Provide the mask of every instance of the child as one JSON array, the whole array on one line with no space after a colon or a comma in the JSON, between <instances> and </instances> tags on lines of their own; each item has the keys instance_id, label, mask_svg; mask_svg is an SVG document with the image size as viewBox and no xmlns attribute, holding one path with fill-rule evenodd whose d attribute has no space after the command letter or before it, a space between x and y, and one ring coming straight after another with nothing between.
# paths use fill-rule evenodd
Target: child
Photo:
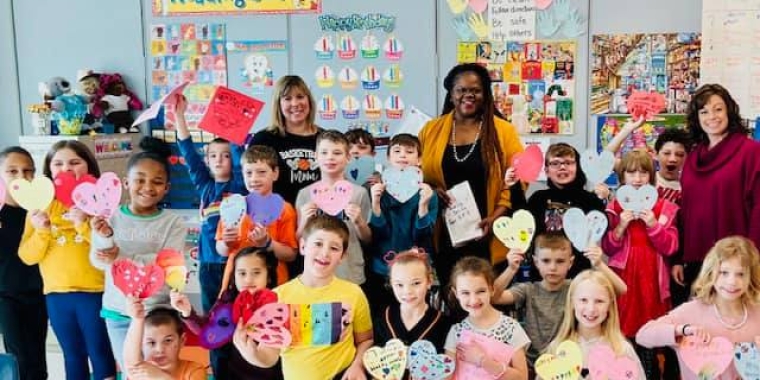
<instances>
[{"instance_id":1,"label":"child","mask_svg":"<svg viewBox=\"0 0 760 380\"><path fill-rule=\"evenodd\" d=\"M131 320L124 344L123 354L127 372L130 380L206 380L208 371L201 364L180 359L179 354L185 341L185 335L182 328L182 324L175 311L163 308L158 308L146 313L144 306L139 299L130 297L127 302L127 312Z\"/></svg>"},{"instance_id":2,"label":"child","mask_svg":"<svg viewBox=\"0 0 760 380\"><path fill-rule=\"evenodd\" d=\"M426 299L433 284L433 275L429 259L425 253L416 249L411 249L395 256L389 264L390 284L398 304L393 303L375 316L373 324L374 328L374 345L383 346L391 339L399 339L407 346L418 340L426 340L432 342L440 354L444 352L445 339L452 323L449 318L427 304Z\"/></svg>"},{"instance_id":3,"label":"child","mask_svg":"<svg viewBox=\"0 0 760 380\"><path fill-rule=\"evenodd\" d=\"M304 227L300 241L301 252L304 257L304 272L297 278L275 289L281 303L297 305L340 302L349 308L350 321L345 326L340 341L329 345L309 345L303 344L292 346L281 351L284 379L366 379L362 359L365 351L373 345L372 323L367 300L359 287L352 283L336 277L336 269L346 254L349 244L349 230L345 223L336 217L322 214L311 217ZM257 348L246 334L238 335L241 342L236 344L244 358L253 364L264 367L275 365L276 355L272 361L271 352L279 353L279 350L261 346Z\"/></svg>"},{"instance_id":4,"label":"child","mask_svg":"<svg viewBox=\"0 0 760 380\"><path fill-rule=\"evenodd\" d=\"M706 342L710 341L711 337L720 336L728 339L733 343L748 342L755 343L760 335L760 305L757 301L760 297L760 253L751 241L744 237L733 236L720 239L708 253L693 288L694 299L676 308L666 315L648 323L641 328L636 336L637 343L646 347L670 346L675 348L683 336L695 336ZM733 363L721 374L708 374L716 379L731 380L740 378ZM703 378L693 372L681 362L681 374L685 380Z\"/></svg>"},{"instance_id":5,"label":"child","mask_svg":"<svg viewBox=\"0 0 760 380\"><path fill-rule=\"evenodd\" d=\"M103 273L91 265L89 258L91 230L87 215L77 208L69 208L58 200L53 200L46 210L29 210L22 240L18 253L20 258L27 265L39 264L50 322L64 355L66 378L72 380L90 379L88 356L92 364L93 374L96 379L113 379L116 373L115 364L104 322L99 316L102 305L104 282ZM87 174L99 178L100 172L94 156L83 143L72 140L65 140L55 143L45 157L43 171L45 175L52 180L61 172L71 172L77 179Z\"/></svg>"},{"instance_id":6,"label":"child","mask_svg":"<svg viewBox=\"0 0 760 380\"><path fill-rule=\"evenodd\" d=\"M459 362L467 362L474 364L483 369L495 379L527 379L528 373L525 351L530 343L529 338L518 322L495 309L491 303L494 290L494 275L491 265L484 259L471 256L467 256L459 260L452 270L450 283L451 289L451 296L455 297L459 305L468 315L462 322L454 324L446 337L445 346L445 353ZM460 337L465 329L496 340L510 346L515 350L510 362L497 361L486 355L485 348L474 342L466 345L459 343Z\"/></svg>"},{"instance_id":7,"label":"child","mask_svg":"<svg viewBox=\"0 0 760 380\"><path fill-rule=\"evenodd\" d=\"M634 349L621 332L619 322L615 288L609 276L598 270L586 270L573 279L568 290L568 295L564 310L564 316L558 332L553 341L548 345L547 353L556 354L559 344L568 340L578 343L582 351L584 360L582 373L586 373L588 366L588 353L598 345L607 345L618 357L626 356L637 364L638 372L637 379L646 379L643 369Z\"/></svg>"},{"instance_id":8,"label":"child","mask_svg":"<svg viewBox=\"0 0 760 380\"><path fill-rule=\"evenodd\" d=\"M385 288L389 272L385 257L389 252L400 252L415 247L421 247L427 252L432 252L432 235L438 212L438 198L429 185L421 183L419 192L403 204L385 191L386 185L379 182L371 187L372 211L369 224L375 241L367 289L369 298L373 300L373 310L382 310L390 300L390 293ZM418 137L408 134L397 134L391 140L388 151L388 162L390 166L400 169L419 165L421 153Z\"/></svg>"},{"instance_id":9,"label":"child","mask_svg":"<svg viewBox=\"0 0 760 380\"><path fill-rule=\"evenodd\" d=\"M359 128L349 130L344 134L349 144L349 152L351 159L357 159L364 156L375 157L375 141L373 136L366 130ZM381 174L376 171L368 179L363 185L369 192L371 187L371 186L381 182Z\"/></svg>"},{"instance_id":10,"label":"child","mask_svg":"<svg viewBox=\"0 0 760 380\"><path fill-rule=\"evenodd\" d=\"M4 206L0 207L0 332L2 333L5 352L14 355L17 360L21 379L42 380L47 378L46 359L47 315L42 280L38 265L25 265L18 256L19 246L23 233L27 211L20 207L10 194L6 191ZM0 182L4 182L6 187L15 179L33 180L35 170L34 162L29 152L21 147L13 146L0 151Z\"/></svg>"},{"instance_id":11,"label":"child","mask_svg":"<svg viewBox=\"0 0 760 380\"><path fill-rule=\"evenodd\" d=\"M609 265L616 271L629 287L630 291L619 298L621 326L624 335L632 339L641 326L648 321L666 314L670 308L669 269L665 259L676 251L678 244L678 235L674 221L679 207L665 199L658 199L652 210L645 210L635 216L632 211L623 209L617 199L608 206L609 229L602 242L604 250L609 256ZM654 185L655 181L654 165L648 153L642 150L634 150L624 155L617 169L621 182L637 189L646 184ZM659 377L659 368L653 351L637 347L641 361L650 378Z\"/></svg>"},{"instance_id":12,"label":"child","mask_svg":"<svg viewBox=\"0 0 760 380\"><path fill-rule=\"evenodd\" d=\"M276 280L276 273L277 259L264 250L249 247L241 250L230 260L232 272L234 273L234 281L226 287L218 302L232 303L240 292L246 291L253 292L273 286ZM220 350L224 353L219 360L219 372L215 375L220 379L274 379L282 379L282 371L279 363L271 368L258 367L247 362L232 344L228 344ZM171 292L171 305L180 312L186 327L196 335L200 335L203 326L208 322L207 318L201 317L195 313L187 296L177 292ZM241 325L235 335L247 334ZM243 342L240 336L234 342ZM242 321L233 321L239 323Z\"/></svg>"},{"instance_id":13,"label":"child","mask_svg":"<svg viewBox=\"0 0 760 380\"><path fill-rule=\"evenodd\" d=\"M233 257L239 248L252 247L259 248L274 255L279 261L277 268L277 285L287 282L289 276L287 263L295 260L297 253L296 227L297 223L297 216L294 208L290 203L284 202L282 210L278 218L268 226L263 226L253 222L248 215L244 215L243 220L238 228L226 228L221 220L216 236L216 249L223 256ZM270 147L259 145L251 145L245 151L241 161L246 189L251 193L255 193L263 197L272 195L273 184L279 176L277 153ZM222 290L229 283L232 272L232 260L228 259L224 274Z\"/></svg>"},{"instance_id":14,"label":"child","mask_svg":"<svg viewBox=\"0 0 760 380\"><path fill-rule=\"evenodd\" d=\"M163 249L172 249L183 252L187 230L181 217L158 206L169 189L169 180L170 166L168 159L171 154L170 148L161 140L145 136L140 143L141 152L131 156L127 164L127 176L124 183L129 196L129 202L121 206L108 221L100 217L91 218L92 242L90 253L90 260L93 266L103 271L106 279L101 315L105 320L112 349L120 368L125 368L122 356L124 341L129 325L129 319L126 315L126 297L115 285L111 273L111 264L117 259L129 259L141 264L155 263L157 253ZM169 307L169 287L165 284L160 292L143 301L146 308L150 309L161 306Z\"/></svg>"},{"instance_id":15,"label":"child","mask_svg":"<svg viewBox=\"0 0 760 380\"><path fill-rule=\"evenodd\" d=\"M349 158L348 143L345 137L341 132L334 130L329 130L321 132L317 139L317 145L316 160L319 165L321 174L321 181L310 185L298 192L296 207L299 211L298 219L299 231L302 231L306 223L318 213L318 206L311 200L311 189L315 186L322 184L332 185L344 179L346 166ZM365 189L358 185L352 185L351 198L348 205L342 214L348 221L349 237L347 251L347 257L341 261L337 271L337 276L359 285L365 283L364 260L361 244L369 244L372 239L372 233L366 219L372 211L368 195Z\"/></svg>"},{"instance_id":16,"label":"child","mask_svg":"<svg viewBox=\"0 0 760 380\"><path fill-rule=\"evenodd\" d=\"M561 232L546 232L536 236L533 263L541 276L542 281L516 284L505 290L517 273L524 258L524 254L511 249L507 257L508 266L495 282L496 293L493 300L493 304L502 304L513 305L523 313L523 325L531 341L530 348L526 351L530 368L556 334L563 317L562 313L570 283L566 278L574 259L570 242ZM614 283L618 294L625 293L625 285L606 265L601 259L603 253L599 247L592 247L583 255L590 260L592 267L608 273L610 277L617 279Z\"/></svg>"}]
</instances>

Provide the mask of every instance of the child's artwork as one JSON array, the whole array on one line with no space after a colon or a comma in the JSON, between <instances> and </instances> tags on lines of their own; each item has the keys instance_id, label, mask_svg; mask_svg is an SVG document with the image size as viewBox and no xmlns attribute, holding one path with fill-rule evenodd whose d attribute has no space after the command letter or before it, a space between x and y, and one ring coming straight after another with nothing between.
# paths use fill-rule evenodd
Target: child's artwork
<instances>
[{"instance_id":1,"label":"child's artwork","mask_svg":"<svg viewBox=\"0 0 760 380\"><path fill-rule=\"evenodd\" d=\"M535 182L538 179L543 167L544 161L544 155L539 144L531 144L524 151L514 155L512 161L512 166L515 170L515 174L517 178L524 182L529 183Z\"/></svg>"},{"instance_id":2,"label":"child's artwork","mask_svg":"<svg viewBox=\"0 0 760 380\"><path fill-rule=\"evenodd\" d=\"M656 115L664 111L666 106L666 99L662 94L655 92L649 92L633 90L626 102L626 106L630 115L636 120L643 118L646 120L651 120Z\"/></svg>"},{"instance_id":3,"label":"child's artwork","mask_svg":"<svg viewBox=\"0 0 760 380\"><path fill-rule=\"evenodd\" d=\"M209 313L207 323L203 326L199 335L201 346L207 349L215 349L223 346L232 340L236 326L235 322L232 318L232 304L224 302L219 302L213 306Z\"/></svg>"},{"instance_id":4,"label":"child's artwork","mask_svg":"<svg viewBox=\"0 0 760 380\"><path fill-rule=\"evenodd\" d=\"M456 362L446 354L438 354L435 347L431 342L424 340L418 340L411 344L408 351L408 355L407 364L410 371L410 376L412 380L441 380L449 377L455 372L456 366Z\"/></svg>"},{"instance_id":5,"label":"child's artwork","mask_svg":"<svg viewBox=\"0 0 760 380\"><path fill-rule=\"evenodd\" d=\"M233 306L233 320L238 322L241 318L246 323L250 321L255 311L267 304L277 302L278 298L277 294L268 289L260 289L253 292L249 291L241 291L235 299Z\"/></svg>"},{"instance_id":6,"label":"child's artwork","mask_svg":"<svg viewBox=\"0 0 760 380\"><path fill-rule=\"evenodd\" d=\"M507 248L520 250L525 253L529 247L536 230L535 220L532 214L526 210L519 210L514 213L512 217L502 216L493 221L493 233Z\"/></svg>"},{"instance_id":7,"label":"child's artwork","mask_svg":"<svg viewBox=\"0 0 760 380\"><path fill-rule=\"evenodd\" d=\"M279 14L322 13L322 0L295 0L291 1L273 0L264 0L246 1L242 0L230 1L182 1L152 0L152 11L154 16L194 16L202 17L212 15L248 15L253 16L263 14ZM206 27L196 32L207 37L210 30Z\"/></svg>"},{"instance_id":8,"label":"child's artwork","mask_svg":"<svg viewBox=\"0 0 760 380\"><path fill-rule=\"evenodd\" d=\"M225 87L221 86L217 87L200 122L198 123L198 127L206 131L220 136L230 141L240 145L245 143L246 138L264 105L264 102L247 96L243 94Z\"/></svg>"},{"instance_id":9,"label":"child's artwork","mask_svg":"<svg viewBox=\"0 0 760 380\"><path fill-rule=\"evenodd\" d=\"M736 344L734 351L734 365L737 371L741 376L742 379L760 379L760 353L756 344L754 343L742 342Z\"/></svg>"},{"instance_id":10,"label":"child's artwork","mask_svg":"<svg viewBox=\"0 0 760 380\"><path fill-rule=\"evenodd\" d=\"M226 44L230 67L230 71L236 71L240 73L238 77L242 84L242 88L248 93L259 94L268 98L271 96L271 90L274 85L275 74L274 70L283 59L286 59L288 44L287 40L243 40L239 41L230 41ZM240 66L238 69L232 66L238 62Z\"/></svg>"},{"instance_id":11,"label":"child's artwork","mask_svg":"<svg viewBox=\"0 0 760 380\"><path fill-rule=\"evenodd\" d=\"M364 353L363 360L364 367L374 379L385 380L401 380L405 373L407 361L407 348L401 340L395 339L388 340L384 347L374 346L370 348Z\"/></svg>"},{"instance_id":12,"label":"child's artwork","mask_svg":"<svg viewBox=\"0 0 760 380\"><path fill-rule=\"evenodd\" d=\"M470 330L463 330L457 345L461 345L465 348L471 344L477 344L486 354L489 359L499 363L509 363L514 353L514 348L502 342L486 336L478 334ZM493 376L484 369L475 364L463 361L459 361L456 367L456 378L466 380L487 379Z\"/></svg>"},{"instance_id":13,"label":"child's artwork","mask_svg":"<svg viewBox=\"0 0 760 380\"><path fill-rule=\"evenodd\" d=\"M384 170L382 174L382 179L386 186L386 191L397 200L402 203L406 202L419 192L420 186L423 182L423 174L419 167L413 166L409 166L402 169L393 167L389 167Z\"/></svg>"},{"instance_id":14,"label":"child's artwork","mask_svg":"<svg viewBox=\"0 0 760 380\"><path fill-rule=\"evenodd\" d=\"M556 350L556 354L547 353L540 356L535 363L535 369L537 374L543 379L551 379L574 380L579 379L583 361L582 352L580 346L575 342L569 340L560 343Z\"/></svg>"},{"instance_id":15,"label":"child's artwork","mask_svg":"<svg viewBox=\"0 0 760 380\"><path fill-rule=\"evenodd\" d=\"M262 196L254 192L246 195L247 213L255 223L257 223L267 227L276 221L280 216L284 207L285 201L279 194L272 193L266 196Z\"/></svg>"},{"instance_id":16,"label":"child's artwork","mask_svg":"<svg viewBox=\"0 0 760 380\"><path fill-rule=\"evenodd\" d=\"M345 304L335 303L300 304L269 303L258 308L246 325L250 336L255 340L266 345L279 348L288 347L309 347L329 345L335 344L343 339L352 318L350 310Z\"/></svg>"},{"instance_id":17,"label":"child's artwork","mask_svg":"<svg viewBox=\"0 0 760 380\"><path fill-rule=\"evenodd\" d=\"M614 155L609 150L603 150L598 153L595 151L591 149L584 151L581 155L580 167L582 167L588 181L595 185L603 183L610 175L614 169L615 161Z\"/></svg>"},{"instance_id":18,"label":"child's artwork","mask_svg":"<svg viewBox=\"0 0 760 380\"><path fill-rule=\"evenodd\" d=\"M694 336L687 336L682 339L679 345L678 350L679 356L689 370L701 379L713 379L724 372L732 362L734 351L734 345L726 338L719 336L712 337L709 343L705 343L700 339Z\"/></svg>"},{"instance_id":19,"label":"child's artwork","mask_svg":"<svg viewBox=\"0 0 760 380\"><path fill-rule=\"evenodd\" d=\"M575 129L574 120L575 75L576 45L575 41L539 41L525 42L503 41L483 41L479 42L460 42L458 46L458 63L474 62L485 65L491 74L493 95L497 109L516 127L519 133L573 134Z\"/></svg>"},{"instance_id":20,"label":"child's artwork","mask_svg":"<svg viewBox=\"0 0 760 380\"><path fill-rule=\"evenodd\" d=\"M246 213L247 209L247 205L246 198L239 194L233 194L224 198L221 203L219 208L220 218L225 228L236 228L241 222L243 217Z\"/></svg>"},{"instance_id":21,"label":"child's artwork","mask_svg":"<svg viewBox=\"0 0 760 380\"><path fill-rule=\"evenodd\" d=\"M118 209L122 193L122 183L118 176L112 172L106 172L95 182L81 182L74 189L71 194L74 204L80 209L89 215L106 218L110 218Z\"/></svg>"},{"instance_id":22,"label":"child's artwork","mask_svg":"<svg viewBox=\"0 0 760 380\"><path fill-rule=\"evenodd\" d=\"M632 95L634 90L659 93L666 97L666 113L685 113L692 95L699 85L701 45L701 35L697 33L663 33L659 34L640 34L594 35L592 45L591 114L622 113L629 113L626 103L627 98Z\"/></svg>"},{"instance_id":23,"label":"child's artwork","mask_svg":"<svg viewBox=\"0 0 760 380\"><path fill-rule=\"evenodd\" d=\"M562 219L565 234L575 247L581 252L585 252L591 245L598 245L607 229L608 221L605 214L597 210L593 210L586 214L579 208L570 208L563 214Z\"/></svg>"},{"instance_id":24,"label":"child's artwork","mask_svg":"<svg viewBox=\"0 0 760 380\"><path fill-rule=\"evenodd\" d=\"M346 168L346 178L351 182L360 186L364 185L375 172L376 163L374 157L368 156L362 156L360 157L351 159Z\"/></svg>"},{"instance_id":25,"label":"child's artwork","mask_svg":"<svg viewBox=\"0 0 760 380\"><path fill-rule=\"evenodd\" d=\"M182 94L185 88L189 83L187 80L169 90L169 92L156 101L147 109L140 114L137 119L133 122L132 126L136 126L144 122L154 119L160 114L161 107L165 104L173 108L176 104L176 94Z\"/></svg>"},{"instance_id":26,"label":"child's artwork","mask_svg":"<svg viewBox=\"0 0 760 380\"><path fill-rule=\"evenodd\" d=\"M48 177L43 176L39 176L30 181L20 178L13 180L8 186L8 190L13 198L20 206L28 211L41 210L46 210L54 198L55 191L53 183Z\"/></svg>"},{"instance_id":27,"label":"child's artwork","mask_svg":"<svg viewBox=\"0 0 760 380\"><path fill-rule=\"evenodd\" d=\"M72 197L73 190L81 183L94 183L98 180L93 175L86 174L77 179L73 172L66 171L62 171L54 178L53 182L55 189L55 199L56 199L68 208L72 207L74 204Z\"/></svg>"},{"instance_id":28,"label":"child's artwork","mask_svg":"<svg viewBox=\"0 0 760 380\"><path fill-rule=\"evenodd\" d=\"M186 266L184 254L176 250L168 248L165 248L158 252L156 259L156 264L164 270L165 274L165 283L174 291L182 292L187 284L187 280L188 270Z\"/></svg>"},{"instance_id":29,"label":"child's artwork","mask_svg":"<svg viewBox=\"0 0 760 380\"><path fill-rule=\"evenodd\" d=\"M617 357L611 347L607 345L597 345L589 351L587 361L591 379L605 379L628 380L646 380L639 378L639 367L634 360L626 356Z\"/></svg>"},{"instance_id":30,"label":"child's artwork","mask_svg":"<svg viewBox=\"0 0 760 380\"><path fill-rule=\"evenodd\" d=\"M130 296L145 299L150 297L160 291L164 287L165 275L164 270L156 264L152 263L144 265L139 264L129 259L118 259L112 264L111 273L114 284L125 296Z\"/></svg>"},{"instance_id":31,"label":"child's artwork","mask_svg":"<svg viewBox=\"0 0 760 380\"><path fill-rule=\"evenodd\" d=\"M329 184L324 181L320 181L313 184L310 190L311 199L317 206L322 211L330 215L336 216L344 210L350 204L353 189L353 185L349 182L345 180L341 180L332 185Z\"/></svg>"},{"instance_id":32,"label":"child's artwork","mask_svg":"<svg viewBox=\"0 0 760 380\"><path fill-rule=\"evenodd\" d=\"M481 238L485 232L478 226L482 219L469 182L465 181L458 184L449 189L447 193L454 201L444 212L444 218L451 241L454 247L460 246L470 241Z\"/></svg>"},{"instance_id":33,"label":"child's artwork","mask_svg":"<svg viewBox=\"0 0 760 380\"><path fill-rule=\"evenodd\" d=\"M227 86L226 32L224 24L210 23L183 23L181 24L162 24L152 25L151 39L152 53L150 96L153 101L159 100L173 88L186 81L190 83L184 91L188 104L186 112L186 118L189 128L195 129L205 112L216 86ZM165 116L165 129L174 130L176 119L173 106L167 106Z\"/></svg>"},{"instance_id":34,"label":"child's artwork","mask_svg":"<svg viewBox=\"0 0 760 380\"><path fill-rule=\"evenodd\" d=\"M289 305L277 303L270 303L263 305L253 312L253 315L247 323L248 329L248 334L256 341L264 345L275 348L284 348L290 346L292 341L292 335L288 329Z\"/></svg>"},{"instance_id":35,"label":"child's artwork","mask_svg":"<svg viewBox=\"0 0 760 380\"><path fill-rule=\"evenodd\" d=\"M658 199L658 194L657 190L653 185L646 184L638 188L636 188L630 185L622 185L616 192L616 198L623 210L630 211L637 215L646 210L652 210Z\"/></svg>"}]
</instances>

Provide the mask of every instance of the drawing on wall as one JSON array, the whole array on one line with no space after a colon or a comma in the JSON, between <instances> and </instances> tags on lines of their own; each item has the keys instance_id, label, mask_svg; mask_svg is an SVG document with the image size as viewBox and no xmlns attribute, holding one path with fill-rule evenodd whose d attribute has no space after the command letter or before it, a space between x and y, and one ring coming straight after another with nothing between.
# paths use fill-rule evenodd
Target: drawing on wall
<instances>
[{"instance_id":1,"label":"drawing on wall","mask_svg":"<svg viewBox=\"0 0 760 380\"><path fill-rule=\"evenodd\" d=\"M288 46L287 41L281 40L252 40L250 41L230 41L226 43L228 57L230 61L235 60L242 60L242 66L239 72L239 79L242 83L242 88L248 93L260 95L272 88L274 84L275 71L274 55L285 56Z\"/></svg>"},{"instance_id":2,"label":"drawing on wall","mask_svg":"<svg viewBox=\"0 0 760 380\"><path fill-rule=\"evenodd\" d=\"M217 14L227 14L231 15L248 14L262 14L273 13L277 14L292 13L320 13L322 8L322 0L283 0L227 1L195 1L153 0L152 9L154 16L202 15Z\"/></svg>"},{"instance_id":3,"label":"drawing on wall","mask_svg":"<svg viewBox=\"0 0 760 380\"><path fill-rule=\"evenodd\" d=\"M635 90L648 92L653 91L664 95L667 101L665 113L685 113L691 96L698 86L701 49L701 35L697 33L670 33L666 34L641 34L593 35L591 93L590 108L592 114L615 113L627 113L626 100Z\"/></svg>"}]
</instances>

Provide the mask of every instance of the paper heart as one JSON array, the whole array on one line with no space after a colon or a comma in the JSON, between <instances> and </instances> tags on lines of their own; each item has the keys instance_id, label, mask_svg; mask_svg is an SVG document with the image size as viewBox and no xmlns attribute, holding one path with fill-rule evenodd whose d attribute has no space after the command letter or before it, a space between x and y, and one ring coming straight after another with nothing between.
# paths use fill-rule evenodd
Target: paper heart
<instances>
[{"instance_id":1,"label":"paper heart","mask_svg":"<svg viewBox=\"0 0 760 380\"><path fill-rule=\"evenodd\" d=\"M410 372L410 377L415 380L437 380L446 378L452 375L456 368L456 363L448 356L444 354L438 354L434 346L431 342L424 340L418 340L411 344L408 351L408 357L407 361Z\"/></svg>"},{"instance_id":2,"label":"paper heart","mask_svg":"<svg viewBox=\"0 0 760 380\"><path fill-rule=\"evenodd\" d=\"M122 185L120 180L116 174L112 172L106 172L94 183L85 182L78 185L72 192L72 198L77 208L92 216L98 216L106 218L110 218L118 208L122 192Z\"/></svg>"},{"instance_id":3,"label":"paper heart","mask_svg":"<svg viewBox=\"0 0 760 380\"><path fill-rule=\"evenodd\" d=\"M643 117L647 120L651 120L654 116L664 110L666 106L666 100L663 94L652 92L638 91L634 90L627 100L626 104L628 112L636 119Z\"/></svg>"},{"instance_id":4,"label":"paper heart","mask_svg":"<svg viewBox=\"0 0 760 380\"><path fill-rule=\"evenodd\" d=\"M262 196L256 193L251 193L246 196L247 212L253 221L267 227L280 218L285 203L284 199L278 194L273 193L266 196Z\"/></svg>"},{"instance_id":5,"label":"paper heart","mask_svg":"<svg viewBox=\"0 0 760 380\"><path fill-rule=\"evenodd\" d=\"M376 164L374 158L370 156L360 156L360 157L352 159L346 167L346 178L351 182L358 185L364 185L367 181L374 173Z\"/></svg>"},{"instance_id":6,"label":"paper heart","mask_svg":"<svg viewBox=\"0 0 760 380\"><path fill-rule=\"evenodd\" d=\"M488 4L488 0L469 0L469 5L473 12L477 13L481 13L485 11L487 8Z\"/></svg>"},{"instance_id":7,"label":"paper heart","mask_svg":"<svg viewBox=\"0 0 760 380\"><path fill-rule=\"evenodd\" d=\"M233 306L233 321L237 322L241 319L245 322L249 321L257 309L266 304L277 302L277 294L268 289L261 289L254 292L248 291L241 291L235 299Z\"/></svg>"},{"instance_id":8,"label":"paper heart","mask_svg":"<svg viewBox=\"0 0 760 380\"><path fill-rule=\"evenodd\" d=\"M165 279L165 273L163 269L157 265L153 264L141 265L136 263L129 259L118 259L112 264L111 273L114 284L125 296L133 296L141 299L145 299L150 297L158 292L163 288Z\"/></svg>"},{"instance_id":9,"label":"paper heart","mask_svg":"<svg viewBox=\"0 0 760 380\"><path fill-rule=\"evenodd\" d=\"M487 336L468 330L462 330L457 345L458 350L467 350L473 344L477 344L486 354L488 358L499 362L510 363L515 351L513 347L503 342ZM461 361L457 364L455 377L458 379L488 379L490 374L482 367L472 363Z\"/></svg>"},{"instance_id":10,"label":"paper heart","mask_svg":"<svg viewBox=\"0 0 760 380\"><path fill-rule=\"evenodd\" d=\"M174 249L170 248L164 248L158 252L155 261L157 265L165 269L170 267L181 266L185 266L185 260L184 255L180 252Z\"/></svg>"},{"instance_id":11,"label":"paper heart","mask_svg":"<svg viewBox=\"0 0 760 380\"><path fill-rule=\"evenodd\" d=\"M579 378L583 361L582 352L578 344L572 341L564 341L557 347L556 354L544 354L539 357L535 363L535 369L537 374L544 380L575 380Z\"/></svg>"},{"instance_id":12,"label":"paper heart","mask_svg":"<svg viewBox=\"0 0 760 380\"><path fill-rule=\"evenodd\" d=\"M522 152L515 154L512 160L512 165L515 170L515 174L517 178L525 182L530 183L535 182L538 178L543 167L544 161L543 153L539 145L535 144L529 146Z\"/></svg>"},{"instance_id":13,"label":"paper heart","mask_svg":"<svg viewBox=\"0 0 760 380\"><path fill-rule=\"evenodd\" d=\"M397 339L392 339L387 341L384 347L371 347L364 353L363 362L366 370L371 374L374 379L389 380L401 380L405 374L407 359L407 349L403 342Z\"/></svg>"},{"instance_id":14,"label":"paper heart","mask_svg":"<svg viewBox=\"0 0 760 380\"><path fill-rule=\"evenodd\" d=\"M386 186L386 191L392 196L400 202L404 203L410 199L419 192L423 177L421 170L415 166L409 166L403 169L389 167L382 172L382 179Z\"/></svg>"},{"instance_id":15,"label":"paper heart","mask_svg":"<svg viewBox=\"0 0 760 380\"><path fill-rule=\"evenodd\" d=\"M546 9L552 4L553 0L535 0L535 5L537 9L544 10Z\"/></svg>"},{"instance_id":16,"label":"paper heart","mask_svg":"<svg viewBox=\"0 0 760 380\"><path fill-rule=\"evenodd\" d=\"M611 347L604 345L597 345L589 351L587 360L590 378L594 380L646 380L644 379L639 379L639 369L637 363L627 356L621 356L617 357Z\"/></svg>"},{"instance_id":17,"label":"paper heart","mask_svg":"<svg viewBox=\"0 0 760 380\"><path fill-rule=\"evenodd\" d=\"M5 203L6 196L7 194L7 190L5 184L5 183L1 177L0 179L0 210L2 209Z\"/></svg>"},{"instance_id":18,"label":"paper heart","mask_svg":"<svg viewBox=\"0 0 760 380\"><path fill-rule=\"evenodd\" d=\"M55 189L55 198L68 208L72 207L74 204L72 197L72 193L77 186L82 183L96 183L97 179L93 176L88 174L84 175L78 179L73 172L63 171L58 174L53 181Z\"/></svg>"},{"instance_id":19,"label":"paper heart","mask_svg":"<svg viewBox=\"0 0 760 380\"><path fill-rule=\"evenodd\" d=\"M234 228L238 227L247 210L247 205L246 198L239 194L233 194L224 198L221 203L219 211L221 220L223 223L225 228Z\"/></svg>"},{"instance_id":20,"label":"paper heart","mask_svg":"<svg viewBox=\"0 0 760 380\"><path fill-rule=\"evenodd\" d=\"M742 379L747 379L756 380L760 379L760 353L755 343L741 342L743 343L737 343L734 349L734 365L737 371L741 376Z\"/></svg>"},{"instance_id":21,"label":"paper heart","mask_svg":"<svg viewBox=\"0 0 760 380\"><path fill-rule=\"evenodd\" d=\"M55 193L54 186L51 180L43 176L34 178L31 182L24 179L16 179L11 182L7 189L13 198L20 206L28 211L39 210L46 210L52 201Z\"/></svg>"},{"instance_id":22,"label":"paper heart","mask_svg":"<svg viewBox=\"0 0 760 380\"><path fill-rule=\"evenodd\" d=\"M330 215L336 216L346 208L350 202L353 189L353 184L345 180L341 180L332 185L328 184L323 181L317 182L313 184L310 191L312 201L324 212Z\"/></svg>"},{"instance_id":23,"label":"paper heart","mask_svg":"<svg viewBox=\"0 0 760 380\"><path fill-rule=\"evenodd\" d=\"M257 309L254 313L247 325L249 336L261 344L275 348L284 348L290 346L292 339L291 333L288 328L290 313L290 306L280 303L269 303Z\"/></svg>"},{"instance_id":24,"label":"paper heart","mask_svg":"<svg viewBox=\"0 0 760 380\"><path fill-rule=\"evenodd\" d=\"M615 162L615 158L611 151L604 150L599 153L592 150L585 150L581 156L581 167L586 175L588 181L594 184L594 185L602 183L609 177L613 170Z\"/></svg>"},{"instance_id":25,"label":"paper heart","mask_svg":"<svg viewBox=\"0 0 760 380\"><path fill-rule=\"evenodd\" d=\"M188 269L184 266L173 266L165 269L165 282L171 289L179 292L183 291L187 282Z\"/></svg>"},{"instance_id":26,"label":"paper heart","mask_svg":"<svg viewBox=\"0 0 760 380\"><path fill-rule=\"evenodd\" d=\"M590 245L597 245L606 231L608 223L607 217L603 213L596 210L591 210L588 214L584 214L582 210L578 208L569 208L563 215L563 229L567 237L578 250L582 252L586 251Z\"/></svg>"},{"instance_id":27,"label":"paper heart","mask_svg":"<svg viewBox=\"0 0 760 380\"><path fill-rule=\"evenodd\" d=\"M517 210L510 219L510 217L503 216L496 219L493 224L493 234L507 247L513 249L518 249L525 252L530 245L536 229L535 224L535 220L532 214L525 210Z\"/></svg>"},{"instance_id":28,"label":"paper heart","mask_svg":"<svg viewBox=\"0 0 760 380\"><path fill-rule=\"evenodd\" d=\"M701 379L712 379L723 373L730 364L734 355L734 346L728 339L718 336L711 339L709 343L705 343L700 339L693 336L688 336L683 338L678 348L681 359L688 368Z\"/></svg>"},{"instance_id":29,"label":"paper heart","mask_svg":"<svg viewBox=\"0 0 760 380\"><path fill-rule=\"evenodd\" d=\"M232 319L232 304L221 302L213 306L209 313L208 320L206 324L202 327L199 337L201 346L207 349L215 349L223 346L232 340L236 326Z\"/></svg>"},{"instance_id":30,"label":"paper heart","mask_svg":"<svg viewBox=\"0 0 760 380\"><path fill-rule=\"evenodd\" d=\"M636 189L632 186L628 185L621 186L616 193L616 198L624 210L629 210L636 214L640 213L645 210L652 210L658 199L658 192L654 186L647 184Z\"/></svg>"}]
</instances>

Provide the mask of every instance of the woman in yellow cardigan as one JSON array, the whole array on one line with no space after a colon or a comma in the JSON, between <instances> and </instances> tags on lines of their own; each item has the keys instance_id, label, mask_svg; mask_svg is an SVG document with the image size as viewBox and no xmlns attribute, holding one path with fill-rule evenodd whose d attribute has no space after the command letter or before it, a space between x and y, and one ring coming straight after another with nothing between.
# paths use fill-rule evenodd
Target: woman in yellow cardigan
<instances>
[{"instance_id":1,"label":"woman in yellow cardigan","mask_svg":"<svg viewBox=\"0 0 760 380\"><path fill-rule=\"evenodd\" d=\"M447 93L441 116L427 123L419 134L422 147L422 169L425 181L437 191L443 207L449 206L449 198L445 191L464 181L468 181L473 193L482 218L480 226L485 233L484 237L454 248L442 218L436 225L436 245L435 266L442 284L447 284L453 264L460 258L469 255L490 259L492 263L502 262L506 256L506 248L492 236L491 231L493 220L505 213L511 207L509 190L503 186L503 177L514 155L524 149L512 124L495 116L495 110L489 74L485 68L476 64L460 64L451 69L443 82Z\"/></svg>"}]
</instances>

